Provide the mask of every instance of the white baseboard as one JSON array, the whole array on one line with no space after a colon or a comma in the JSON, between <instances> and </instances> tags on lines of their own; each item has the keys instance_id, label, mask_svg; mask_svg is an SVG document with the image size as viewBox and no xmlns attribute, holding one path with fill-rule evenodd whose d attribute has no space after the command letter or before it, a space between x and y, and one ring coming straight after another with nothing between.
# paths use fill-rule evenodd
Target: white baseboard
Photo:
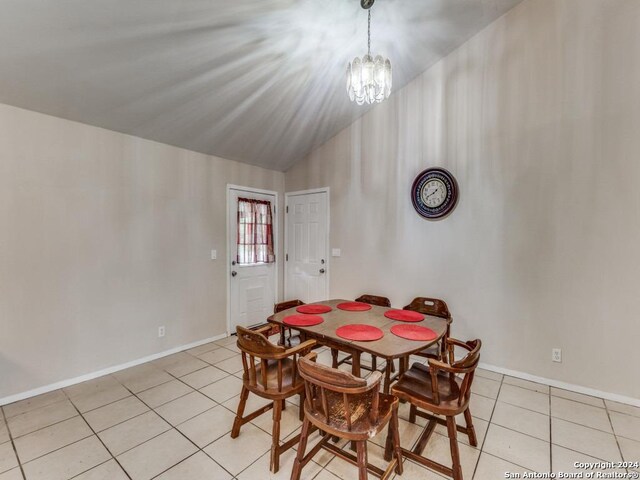
<instances>
[{"instance_id":1,"label":"white baseboard","mask_svg":"<svg viewBox=\"0 0 640 480\"><path fill-rule=\"evenodd\" d=\"M135 366L185 350L227 337L227 332L219 335L177 347L122 364L110 367L73 378L64 380L24 392L8 396L0 399L0 406L6 405L18 401L46 393L100 377L106 375Z\"/></svg>"},{"instance_id":2,"label":"white baseboard","mask_svg":"<svg viewBox=\"0 0 640 480\"><path fill-rule=\"evenodd\" d=\"M543 384L558 388L605 399L634 406L640 407L640 399L634 398L612 393L602 391L560 381L537 376L522 372L512 370L487 364L481 362L479 365L480 368L502 374Z\"/></svg>"}]
</instances>

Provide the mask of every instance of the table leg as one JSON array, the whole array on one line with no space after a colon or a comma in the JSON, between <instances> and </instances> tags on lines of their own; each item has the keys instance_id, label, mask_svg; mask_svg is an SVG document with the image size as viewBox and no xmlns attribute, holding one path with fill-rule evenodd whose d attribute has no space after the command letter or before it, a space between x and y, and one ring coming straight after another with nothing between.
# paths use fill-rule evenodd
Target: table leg
<instances>
[{"instance_id":1,"label":"table leg","mask_svg":"<svg viewBox=\"0 0 640 480\"><path fill-rule=\"evenodd\" d=\"M357 377L361 377L360 358L361 355L359 351L355 350L354 350L352 354L352 374Z\"/></svg>"},{"instance_id":2,"label":"table leg","mask_svg":"<svg viewBox=\"0 0 640 480\"><path fill-rule=\"evenodd\" d=\"M388 394L390 393L391 370L393 360L391 359L387 359L387 362L385 368L385 374L383 388L383 393Z\"/></svg>"},{"instance_id":3,"label":"table leg","mask_svg":"<svg viewBox=\"0 0 640 480\"><path fill-rule=\"evenodd\" d=\"M399 365L399 372L398 377L400 377L408 370L409 366L409 358L408 356L406 357L402 357L398 359Z\"/></svg>"},{"instance_id":4,"label":"table leg","mask_svg":"<svg viewBox=\"0 0 640 480\"><path fill-rule=\"evenodd\" d=\"M332 361L332 368L338 368L338 350L334 348L331 349Z\"/></svg>"}]
</instances>

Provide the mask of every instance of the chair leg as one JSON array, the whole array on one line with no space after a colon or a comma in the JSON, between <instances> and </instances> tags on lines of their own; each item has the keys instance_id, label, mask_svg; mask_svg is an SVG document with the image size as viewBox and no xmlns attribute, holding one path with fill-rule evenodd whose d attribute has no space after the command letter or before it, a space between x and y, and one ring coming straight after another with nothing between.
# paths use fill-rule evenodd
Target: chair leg
<instances>
[{"instance_id":1,"label":"chair leg","mask_svg":"<svg viewBox=\"0 0 640 480\"><path fill-rule=\"evenodd\" d=\"M302 462L304 458L308 438L310 423L305 417L302 428L297 453L292 469L291 480L299 480L303 466Z\"/></svg>"},{"instance_id":2,"label":"chair leg","mask_svg":"<svg viewBox=\"0 0 640 480\"><path fill-rule=\"evenodd\" d=\"M244 411L249 394L249 390L243 386L241 392L237 412L232 429L231 438L237 438L240 432Z\"/></svg>"},{"instance_id":3,"label":"chair leg","mask_svg":"<svg viewBox=\"0 0 640 480\"><path fill-rule=\"evenodd\" d=\"M286 409L286 400L282 400L282 411L285 411Z\"/></svg>"},{"instance_id":4,"label":"chair leg","mask_svg":"<svg viewBox=\"0 0 640 480\"><path fill-rule=\"evenodd\" d=\"M464 412L464 415L466 423L467 433L471 446L477 447L478 444L475 429L473 425L472 416L468 407Z\"/></svg>"},{"instance_id":5,"label":"chair leg","mask_svg":"<svg viewBox=\"0 0 640 480\"><path fill-rule=\"evenodd\" d=\"M388 395L390 391L391 375L393 363L393 362L391 359L390 364L388 360L385 369L384 375L383 392Z\"/></svg>"},{"instance_id":6,"label":"chair leg","mask_svg":"<svg viewBox=\"0 0 640 480\"><path fill-rule=\"evenodd\" d=\"M368 463L367 454L367 446L366 441L357 441L356 444L357 454L358 470L359 474L358 476L358 480L368 480L368 472L367 467Z\"/></svg>"},{"instance_id":7,"label":"chair leg","mask_svg":"<svg viewBox=\"0 0 640 480\"><path fill-rule=\"evenodd\" d=\"M298 418L300 421L304 420L304 410L305 394L303 389L300 393L299 397L298 402L300 405L298 407Z\"/></svg>"},{"instance_id":8,"label":"chair leg","mask_svg":"<svg viewBox=\"0 0 640 480\"><path fill-rule=\"evenodd\" d=\"M387 435L385 443L384 456L384 460L388 462L391 461L392 455L394 448L393 441L392 422L391 420L387 428Z\"/></svg>"},{"instance_id":9,"label":"chair leg","mask_svg":"<svg viewBox=\"0 0 640 480\"><path fill-rule=\"evenodd\" d=\"M457 439L457 428L455 420L455 417L449 416L446 419L451 452L453 476L453 480L463 480L462 471L459 454L459 449Z\"/></svg>"},{"instance_id":10,"label":"chair leg","mask_svg":"<svg viewBox=\"0 0 640 480\"><path fill-rule=\"evenodd\" d=\"M397 461L396 472L398 475L402 475L403 471L403 462L401 446L400 442L398 413L397 409L394 409L391 420L393 440L394 453Z\"/></svg>"},{"instance_id":11,"label":"chair leg","mask_svg":"<svg viewBox=\"0 0 640 480\"><path fill-rule=\"evenodd\" d=\"M270 469L273 473L277 473L279 469L279 451L280 428L281 414L283 401L278 400L274 401L273 414L272 441L271 454Z\"/></svg>"},{"instance_id":12,"label":"chair leg","mask_svg":"<svg viewBox=\"0 0 640 480\"><path fill-rule=\"evenodd\" d=\"M338 368L338 350L336 349L331 349L332 361L332 368Z\"/></svg>"},{"instance_id":13,"label":"chair leg","mask_svg":"<svg viewBox=\"0 0 640 480\"><path fill-rule=\"evenodd\" d=\"M415 405L411 404L410 409L409 418L409 422L415 424L416 422L416 416L417 408Z\"/></svg>"}]
</instances>

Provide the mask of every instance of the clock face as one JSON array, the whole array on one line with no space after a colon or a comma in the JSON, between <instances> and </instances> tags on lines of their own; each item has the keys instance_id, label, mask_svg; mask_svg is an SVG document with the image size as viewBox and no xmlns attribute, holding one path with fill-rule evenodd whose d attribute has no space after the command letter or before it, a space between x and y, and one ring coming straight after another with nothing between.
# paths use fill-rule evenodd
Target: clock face
<instances>
[{"instance_id":1,"label":"clock face","mask_svg":"<svg viewBox=\"0 0 640 480\"><path fill-rule=\"evenodd\" d=\"M421 193L423 203L431 208L436 208L442 205L446 199L447 187L440 179L433 179L426 183Z\"/></svg>"},{"instance_id":2,"label":"clock face","mask_svg":"<svg viewBox=\"0 0 640 480\"><path fill-rule=\"evenodd\" d=\"M412 187L412 202L417 212L426 219L437 219L445 217L452 211L456 204L458 199L458 186L456 180L447 170L440 168L431 168L424 171L417 176Z\"/></svg>"}]
</instances>

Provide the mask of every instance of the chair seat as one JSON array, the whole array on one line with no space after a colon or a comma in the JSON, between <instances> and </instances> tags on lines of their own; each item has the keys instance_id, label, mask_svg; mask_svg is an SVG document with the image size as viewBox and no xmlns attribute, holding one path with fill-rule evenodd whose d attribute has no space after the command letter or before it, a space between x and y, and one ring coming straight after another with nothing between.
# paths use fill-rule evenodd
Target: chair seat
<instances>
[{"instance_id":1,"label":"chair seat","mask_svg":"<svg viewBox=\"0 0 640 480\"><path fill-rule=\"evenodd\" d=\"M440 359L440 349L438 344L434 344L426 349L422 350L415 355L417 355L423 357L431 358L436 359Z\"/></svg>"},{"instance_id":2,"label":"chair seat","mask_svg":"<svg viewBox=\"0 0 640 480\"><path fill-rule=\"evenodd\" d=\"M435 403L432 387L431 373L428 366L418 363L414 363L411 367L392 388L392 393L401 399L409 401L420 408L431 410L430 406L435 406L440 410L463 411L466 407L466 403L458 404L458 399L460 396L461 379L456 376L451 376L445 373L438 374L437 381L440 403Z\"/></svg>"},{"instance_id":3,"label":"chair seat","mask_svg":"<svg viewBox=\"0 0 640 480\"><path fill-rule=\"evenodd\" d=\"M296 376L296 382L293 381L293 374L294 362L289 358L280 360L282 367L282 387L280 395L274 395L274 390L278 389L278 360L266 360L267 368L267 388L271 391L265 395L265 387L263 383L262 368L262 363L256 365L256 377L254 380L250 372L243 374L243 379L246 386L249 390L256 394L273 400L276 396L279 398L285 398L300 393L304 388L304 381L298 376Z\"/></svg>"},{"instance_id":4,"label":"chair seat","mask_svg":"<svg viewBox=\"0 0 640 480\"><path fill-rule=\"evenodd\" d=\"M364 440L374 437L386 425L391 414L394 403L398 399L392 395L379 393L378 404L378 418L374 423L371 419L371 403L372 395L363 395L359 397L349 395L349 404L351 415L351 430L349 430L344 413L345 412L343 395L335 392L325 391L329 410L329 421L322 414L322 400L319 396L314 399L314 412L309 412L311 421L321 428L327 424L332 428L339 431L349 431L351 438Z\"/></svg>"}]
</instances>

